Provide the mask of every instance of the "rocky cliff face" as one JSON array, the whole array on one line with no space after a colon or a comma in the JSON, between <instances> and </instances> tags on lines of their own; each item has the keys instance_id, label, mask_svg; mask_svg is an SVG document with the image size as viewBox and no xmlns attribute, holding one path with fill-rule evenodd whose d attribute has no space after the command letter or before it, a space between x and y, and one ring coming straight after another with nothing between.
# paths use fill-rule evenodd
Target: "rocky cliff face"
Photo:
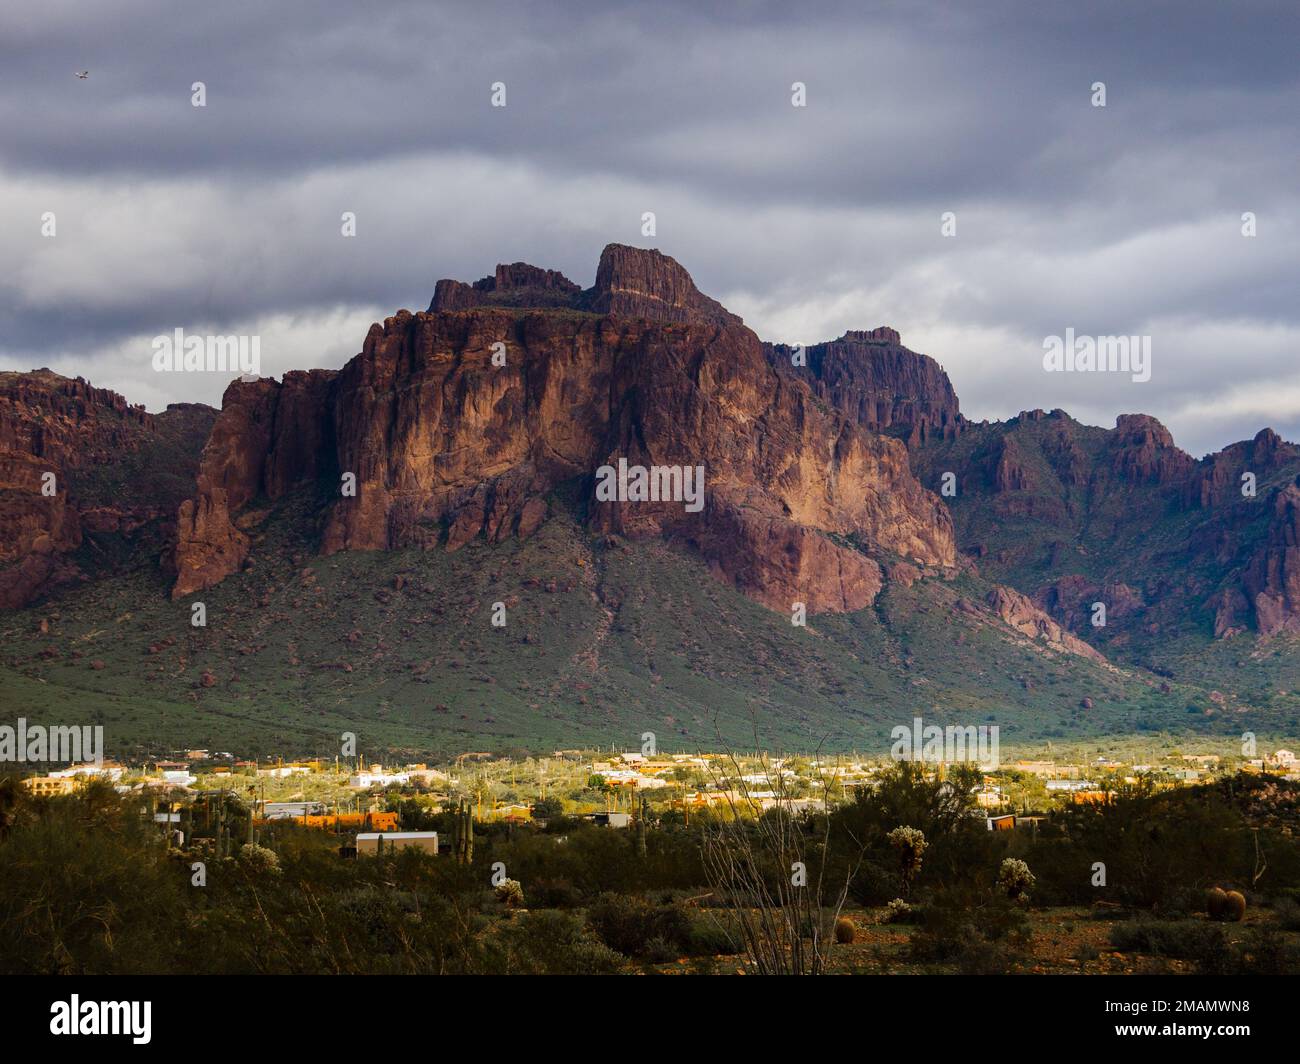
<instances>
[{"instance_id":1,"label":"rocky cliff face","mask_svg":"<svg viewBox=\"0 0 1300 1064\"><path fill-rule=\"evenodd\" d=\"M56 585L82 577L70 555L80 547L86 534L111 533L130 534L148 521L174 516L177 499L176 483L192 482L199 443L216 413L208 408L182 403L155 417L110 391L92 387L87 382L42 370L26 374L0 373L0 607L20 607ZM143 479L137 474L155 455L166 465ZM121 481L132 481L131 490L119 490Z\"/></svg>"},{"instance_id":2,"label":"rocky cliff face","mask_svg":"<svg viewBox=\"0 0 1300 1064\"><path fill-rule=\"evenodd\" d=\"M778 371L806 381L815 395L857 424L873 432L900 436L913 448L933 438L952 439L961 432L964 422L951 382L937 361L903 347L898 332L886 326L871 330L847 332L837 340L799 349L784 345L764 345L770 362Z\"/></svg>"},{"instance_id":3,"label":"rocky cliff face","mask_svg":"<svg viewBox=\"0 0 1300 1064\"><path fill-rule=\"evenodd\" d=\"M1062 411L1028 410L1006 423L968 423L941 366L906 348L890 327L854 332L805 350L762 344L740 320L700 292L680 264L657 252L611 244L601 255L593 285L585 290L556 271L513 262L474 284L439 281L429 313L400 312L370 330L361 353L339 372L317 370L229 386L219 416L201 407L176 407L153 417L114 394L48 373L0 374L0 606L18 606L80 573L89 544L176 516L167 556L177 598L211 586L248 564L252 532L271 502L305 492L317 516L301 535L325 553L413 546L456 551L472 540L530 536L547 519L556 488L580 493L589 527L611 535L663 538L704 556L717 576L775 610L846 611L870 605L884 583L956 566L958 545L985 579L1013 587L986 604L1015 627L1077 653L1045 620L1101 646L1145 645L1192 619L1221 638L1252 630L1264 636L1300 631L1300 449L1270 431L1197 462L1180 450L1158 420L1123 414L1111 430L1080 425ZM696 507L680 496L606 499L596 493L598 470L622 464L675 476L702 467L705 485ZM947 506L931 493L951 471L959 488ZM1108 627L1095 631L1087 622L1096 601L1107 604ZM45 472L55 473L54 495L39 491Z\"/></svg>"},{"instance_id":4,"label":"rocky cliff face","mask_svg":"<svg viewBox=\"0 0 1300 1064\"><path fill-rule=\"evenodd\" d=\"M1244 571L1242 587L1246 600L1253 609L1257 629L1264 636L1300 631L1300 487L1296 479L1273 492L1268 500L1268 527L1264 542L1253 554Z\"/></svg>"},{"instance_id":5,"label":"rocky cliff face","mask_svg":"<svg viewBox=\"0 0 1300 1064\"><path fill-rule=\"evenodd\" d=\"M508 265L498 265L494 274L470 285L456 280L446 279L437 281L433 298L428 309L429 313L464 310L482 306L549 307L577 307L581 293L580 286L570 281L557 271L542 269L519 262Z\"/></svg>"},{"instance_id":6,"label":"rocky cliff face","mask_svg":"<svg viewBox=\"0 0 1300 1064\"><path fill-rule=\"evenodd\" d=\"M1000 586L994 588L988 595L987 604L1002 621L1031 640L1041 643L1055 650L1073 654L1099 662L1104 661L1103 656L1088 644L1071 634L1039 608L1027 597L1014 589Z\"/></svg>"},{"instance_id":7,"label":"rocky cliff face","mask_svg":"<svg viewBox=\"0 0 1300 1064\"><path fill-rule=\"evenodd\" d=\"M1033 410L1007 422L969 426L959 440L929 439L913 458L925 484L945 470L956 472L960 490L953 504L960 547L989 575L1026 593L1057 622L1087 638L1115 645L1151 639L1194 618L1221 639L1252 629L1265 636L1300 630L1292 502L1300 469L1300 449L1268 430L1198 462L1177 447L1165 426L1148 415L1121 415L1111 431L1080 425L1062 411ZM1092 602L1105 603L1109 620L1103 630L1089 623ZM1253 496L1244 491L1247 479L1256 488Z\"/></svg>"},{"instance_id":8,"label":"rocky cliff face","mask_svg":"<svg viewBox=\"0 0 1300 1064\"><path fill-rule=\"evenodd\" d=\"M1207 457L1195 466L1194 475L1188 477L1184 493L1184 505L1189 508L1210 509L1234 504L1243 497L1243 474L1252 473L1258 484L1300 461L1300 447L1284 441L1273 429L1262 429L1252 440L1237 443Z\"/></svg>"},{"instance_id":9,"label":"rocky cliff face","mask_svg":"<svg viewBox=\"0 0 1300 1064\"><path fill-rule=\"evenodd\" d=\"M1148 415L1119 415L1109 443L1110 464L1113 472L1127 481L1149 481L1159 485L1173 485L1181 488L1192 476L1197 466L1195 460L1176 446L1168 429L1155 418Z\"/></svg>"},{"instance_id":10,"label":"rocky cliff face","mask_svg":"<svg viewBox=\"0 0 1300 1064\"><path fill-rule=\"evenodd\" d=\"M687 271L671 257L622 245L613 244L606 247L600 256L594 288L584 295L583 308L599 314L625 318L638 318L663 322L741 326L742 319L728 311L717 302L699 292Z\"/></svg>"},{"instance_id":11,"label":"rocky cliff face","mask_svg":"<svg viewBox=\"0 0 1300 1064\"><path fill-rule=\"evenodd\" d=\"M171 565L176 574L173 599L212 585L241 567L249 552L249 538L236 522L238 512L260 496L272 501L299 486L315 481L332 461L334 424L330 415L335 371L313 370L286 373L280 382L267 378L251 381L235 380L226 388L222 407L198 461L195 496L180 503Z\"/></svg>"},{"instance_id":12,"label":"rocky cliff face","mask_svg":"<svg viewBox=\"0 0 1300 1064\"><path fill-rule=\"evenodd\" d=\"M533 531L546 518L546 495L566 480L583 483L593 527L616 535L665 537L702 553L717 574L776 610L804 601L809 611L858 609L872 602L882 583L881 567L868 553L904 555L933 570L953 566L955 553L947 510L912 476L903 444L864 430L815 401L806 385L774 373L755 334L698 291L680 266L665 256L614 245L603 253L595 285L566 309L591 308L590 316L552 313L534 306L537 291L573 295L569 283L555 273L518 265L499 268L490 285L442 286L433 304L461 309L398 314L371 329L361 353L333 380L296 384L295 438L309 431L326 446L335 477L324 520L321 551L419 546L455 550L481 534L490 542ZM249 549L237 512L260 494L270 498L295 482L287 472L268 474L287 445L275 426L289 423L283 408L286 385L232 384L202 460L197 497L181 506L175 596L207 586L240 567ZM704 489L697 508L684 498L602 500L594 491L598 470L623 461L631 467L704 470ZM507 307L486 298L525 290L524 307ZM338 491L347 474L355 476L355 495ZM298 484L322 471L298 470Z\"/></svg>"},{"instance_id":13,"label":"rocky cliff face","mask_svg":"<svg viewBox=\"0 0 1300 1064\"><path fill-rule=\"evenodd\" d=\"M641 319L680 324L694 323L739 326L742 320L699 291L687 271L674 259L657 251L610 243L601 253L594 285L585 291L558 272L521 263L498 265L494 274L471 285L455 280L438 280L428 313L495 307L568 309L624 319Z\"/></svg>"}]
</instances>

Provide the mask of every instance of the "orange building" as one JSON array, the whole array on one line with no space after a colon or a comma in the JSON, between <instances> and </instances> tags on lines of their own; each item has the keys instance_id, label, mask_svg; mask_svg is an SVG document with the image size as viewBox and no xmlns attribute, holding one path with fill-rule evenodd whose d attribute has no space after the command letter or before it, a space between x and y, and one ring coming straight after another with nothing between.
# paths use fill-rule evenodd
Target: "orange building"
<instances>
[{"instance_id":1,"label":"orange building","mask_svg":"<svg viewBox=\"0 0 1300 1064\"><path fill-rule=\"evenodd\" d=\"M366 812L315 815L311 814L271 820L264 818L257 818L257 824L290 822L313 829L336 832L353 831L378 832L394 832L398 830L398 816L397 812L376 811Z\"/></svg>"}]
</instances>

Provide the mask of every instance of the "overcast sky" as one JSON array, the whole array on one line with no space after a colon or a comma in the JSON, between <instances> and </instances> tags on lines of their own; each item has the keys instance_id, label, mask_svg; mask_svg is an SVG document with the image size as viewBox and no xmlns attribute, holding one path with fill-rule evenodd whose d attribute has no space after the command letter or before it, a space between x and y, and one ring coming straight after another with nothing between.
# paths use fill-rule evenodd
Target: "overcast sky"
<instances>
[{"instance_id":1,"label":"overcast sky","mask_svg":"<svg viewBox=\"0 0 1300 1064\"><path fill-rule=\"evenodd\" d=\"M806 344L886 323L946 367L970 418L1006 418L1027 407L1064 408L1082 420L1110 426L1119 412L1155 413L1196 456L1269 426L1300 440L1300 8L1294 3L1070 3L889 4L685 3L574 4L402 3L141 0L98 4L44 0L0 9L0 368L77 373L155 409L177 399L219 403L226 377L153 372L151 337L174 330L261 335L263 373L342 364L359 350L369 324L401 308L424 309L438 277L480 278L499 262L532 261L590 286L601 246L614 241L661 248L765 339ZM1152 380L1044 372L1043 339L1065 332L1151 336ZM357 236L340 235L342 212L356 212ZM794 81L806 83L807 107L791 106ZM207 107L191 106L193 82L205 82ZM506 107L491 106L492 83L506 83ZM656 212L657 235L641 236L644 211ZM1243 237L1241 215L1254 211L1258 235ZM1106 107L1093 107L1093 82L1105 82ZM956 235L941 235L941 215L955 213ZM54 212L56 236L41 235L44 213Z\"/></svg>"}]
</instances>

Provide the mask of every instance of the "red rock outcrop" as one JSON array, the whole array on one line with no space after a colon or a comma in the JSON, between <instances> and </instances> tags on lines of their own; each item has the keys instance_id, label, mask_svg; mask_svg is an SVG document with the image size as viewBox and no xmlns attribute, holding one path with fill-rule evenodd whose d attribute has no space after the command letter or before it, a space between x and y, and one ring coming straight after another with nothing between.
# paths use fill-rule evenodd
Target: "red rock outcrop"
<instances>
[{"instance_id":1,"label":"red rock outcrop","mask_svg":"<svg viewBox=\"0 0 1300 1064\"><path fill-rule=\"evenodd\" d=\"M1025 459L1013 438L1007 437L1001 441L994 472L994 490L999 493L1022 491L1030 486L1031 479L1025 467Z\"/></svg>"},{"instance_id":2,"label":"red rock outcrop","mask_svg":"<svg viewBox=\"0 0 1300 1064\"><path fill-rule=\"evenodd\" d=\"M1033 598L1034 604L1062 622L1068 629L1083 631L1091 622L1093 604L1099 602L1105 605L1107 622L1121 620L1140 614L1145 607L1144 597L1139 590L1121 582L1098 584L1081 575L1076 574L1060 578L1037 592Z\"/></svg>"},{"instance_id":3,"label":"red rock outcrop","mask_svg":"<svg viewBox=\"0 0 1300 1064\"><path fill-rule=\"evenodd\" d=\"M19 608L56 585L82 576L68 555L82 544L83 533L131 535L144 522L174 515L177 495L173 485L192 480L199 435L204 435L215 411L186 403L154 416L107 389L94 388L81 378L69 379L45 369L28 373L0 373L0 608ZM180 467L163 470L123 492L115 481L115 469L153 447ZM192 443L193 453L187 456L184 448Z\"/></svg>"},{"instance_id":4,"label":"red rock outcrop","mask_svg":"<svg viewBox=\"0 0 1300 1064\"><path fill-rule=\"evenodd\" d=\"M1104 662L1105 658L1088 644L1071 634L1040 609L1026 596L1011 588L999 586L989 593L986 602L1002 621L1032 640L1043 642L1054 649L1087 658L1099 662Z\"/></svg>"},{"instance_id":5,"label":"red rock outcrop","mask_svg":"<svg viewBox=\"0 0 1300 1064\"><path fill-rule=\"evenodd\" d=\"M1117 417L1115 429L1110 438L1112 470L1125 479L1137 481L1151 481L1163 485L1184 483L1191 475L1196 466L1196 460L1176 446L1168 429L1155 418L1148 415L1127 414Z\"/></svg>"},{"instance_id":6,"label":"red rock outcrop","mask_svg":"<svg viewBox=\"0 0 1300 1064\"><path fill-rule=\"evenodd\" d=\"M1244 575L1243 586L1247 598L1254 609L1257 630L1266 637L1285 631L1300 631L1300 487L1292 483L1277 491L1271 502L1271 512L1266 541L1254 555Z\"/></svg>"},{"instance_id":7,"label":"red rock outcrop","mask_svg":"<svg viewBox=\"0 0 1300 1064\"><path fill-rule=\"evenodd\" d=\"M491 307L538 308L566 308L612 317L678 323L741 325L743 321L697 289L688 272L676 260L655 250L610 243L601 254L593 287L585 291L558 271L542 269L522 262L497 266L494 274L470 285L450 279L437 282L428 313Z\"/></svg>"},{"instance_id":8,"label":"red rock outcrop","mask_svg":"<svg viewBox=\"0 0 1300 1064\"><path fill-rule=\"evenodd\" d=\"M721 304L699 292L687 271L674 259L655 250L650 251L612 243L604 249L600 258L594 287L583 296L583 308L595 313L624 318L636 318L675 323L710 323L729 326L743 325L742 319L726 310Z\"/></svg>"},{"instance_id":9,"label":"red rock outcrop","mask_svg":"<svg viewBox=\"0 0 1300 1064\"><path fill-rule=\"evenodd\" d=\"M336 475L355 475L356 496L333 494L324 523L321 551L418 546L456 549L481 534L490 542L534 531L546 516L545 494L575 477L591 485L601 466L704 467L705 487L698 508L676 501L590 501L591 522L596 529L628 536L661 536L699 551L719 574L756 599L783 612L802 600L810 611L859 609L871 603L881 586L881 567L859 549L905 556L933 570L956 563L948 510L913 478L903 443L868 432L816 401L805 384L775 373L753 333L695 289L685 271L668 257L615 245L605 250L590 306L622 307L599 317L490 306L420 314L402 311L370 330L363 349L329 384L300 382L294 437L307 437L312 413L330 429L318 431ZM241 565L249 547L233 515L260 493L272 498L290 482L268 472L280 447L287 385L233 383L202 459L198 498L181 507L175 596L207 586ZM553 274L517 266L499 269L489 295L516 281L563 290ZM505 344L505 365L493 365L493 348ZM299 484L320 472L301 470Z\"/></svg>"},{"instance_id":10,"label":"red rock outcrop","mask_svg":"<svg viewBox=\"0 0 1300 1064\"><path fill-rule=\"evenodd\" d=\"M430 313L471 309L480 306L550 307L577 306L581 292L581 288L557 271L538 268L521 262L498 265L494 274L470 285L459 281L443 279L437 282L433 299L428 309Z\"/></svg>"},{"instance_id":11,"label":"red rock outcrop","mask_svg":"<svg viewBox=\"0 0 1300 1064\"><path fill-rule=\"evenodd\" d=\"M1211 508L1237 502L1242 499L1243 473L1254 473L1257 484L1262 483L1267 477L1300 459L1300 447L1285 441L1272 429L1264 428L1250 441L1239 442L1205 458L1199 465L1194 476L1190 478L1184 493L1184 504L1189 507Z\"/></svg>"},{"instance_id":12,"label":"red rock outcrop","mask_svg":"<svg viewBox=\"0 0 1300 1064\"><path fill-rule=\"evenodd\" d=\"M255 381L234 380L226 389L221 412L199 457L195 498L185 500L178 509L176 538L170 561L177 575L172 594L174 599L213 585L240 568L248 554L249 538L235 523L235 514L255 498L277 499L297 486L315 480L322 472L321 463L331 461L333 446L332 388L337 372L323 370L287 372L281 382L266 377Z\"/></svg>"},{"instance_id":13,"label":"red rock outcrop","mask_svg":"<svg viewBox=\"0 0 1300 1064\"><path fill-rule=\"evenodd\" d=\"M914 447L933 438L955 438L965 424L950 380L937 361L903 347L898 331L884 326L872 330L849 331L837 340L814 345L801 350L785 345L765 345L768 356L776 370L806 380L816 396L871 432L897 434ZM795 365L796 352L803 357L804 365Z\"/></svg>"}]
</instances>

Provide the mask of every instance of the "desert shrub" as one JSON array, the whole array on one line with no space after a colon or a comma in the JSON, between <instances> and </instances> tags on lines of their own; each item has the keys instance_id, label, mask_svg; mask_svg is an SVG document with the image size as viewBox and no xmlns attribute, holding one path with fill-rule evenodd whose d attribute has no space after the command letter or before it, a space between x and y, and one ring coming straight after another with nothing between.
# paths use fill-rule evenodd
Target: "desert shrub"
<instances>
[{"instance_id":1,"label":"desert shrub","mask_svg":"<svg viewBox=\"0 0 1300 1064\"><path fill-rule=\"evenodd\" d=\"M95 783L78 795L30 802L20 795L8 813L8 835L0 846L0 968L11 974L104 974L168 972L184 968L183 947L188 869L167 858L152 825L145 825L137 809L126 807L111 788Z\"/></svg>"},{"instance_id":2,"label":"desert shrub","mask_svg":"<svg viewBox=\"0 0 1300 1064\"><path fill-rule=\"evenodd\" d=\"M1035 877L1024 861L1008 857L1003 860L998 872L997 885L1006 896L1014 900L1027 899L1035 883Z\"/></svg>"},{"instance_id":3,"label":"desert shrub","mask_svg":"<svg viewBox=\"0 0 1300 1064\"><path fill-rule=\"evenodd\" d=\"M957 969L963 975L1006 975L1014 966L1018 958L1016 953L1005 941L991 941L980 938L961 947L954 958Z\"/></svg>"},{"instance_id":4,"label":"desert shrub","mask_svg":"<svg viewBox=\"0 0 1300 1064\"><path fill-rule=\"evenodd\" d=\"M486 974L539 974L584 975L614 974L620 970L624 959L595 938L585 927L581 919L570 913L551 910L538 910L521 914L517 919L497 922L492 933L486 936L478 970Z\"/></svg>"},{"instance_id":5,"label":"desert shrub","mask_svg":"<svg viewBox=\"0 0 1300 1064\"><path fill-rule=\"evenodd\" d=\"M1242 940L1237 944L1228 962L1226 974L1243 975L1300 975L1300 948L1287 942L1284 936L1274 927L1258 926L1250 929Z\"/></svg>"},{"instance_id":6,"label":"desert shrub","mask_svg":"<svg viewBox=\"0 0 1300 1064\"><path fill-rule=\"evenodd\" d=\"M1300 902L1288 897L1282 897L1274 903L1273 908L1277 925L1280 929L1288 931L1300 931Z\"/></svg>"},{"instance_id":7,"label":"desert shrub","mask_svg":"<svg viewBox=\"0 0 1300 1064\"><path fill-rule=\"evenodd\" d=\"M524 905L524 892L519 881L512 879L505 879L495 886L494 894L497 900L511 909L520 908Z\"/></svg>"},{"instance_id":8,"label":"desert shrub","mask_svg":"<svg viewBox=\"0 0 1300 1064\"><path fill-rule=\"evenodd\" d=\"M587 911L587 922L598 938L607 946L626 956L639 957L644 955L651 941L657 939L681 949L689 943L691 932L690 919L682 908L675 906L655 906L643 897L604 893Z\"/></svg>"},{"instance_id":9,"label":"desert shrub","mask_svg":"<svg viewBox=\"0 0 1300 1064\"><path fill-rule=\"evenodd\" d=\"M734 926L735 920L726 912L711 912L706 916L693 919L686 944L686 955L694 957L733 955L741 951L741 940L739 928Z\"/></svg>"},{"instance_id":10,"label":"desert shrub","mask_svg":"<svg viewBox=\"0 0 1300 1064\"><path fill-rule=\"evenodd\" d=\"M1021 907L1000 892L989 887L950 887L936 891L921 911L919 930L911 937L910 950L914 959L925 961L952 961L983 943L999 943L1006 951L1000 956L1008 965L1028 943L1028 920ZM989 951L984 951L985 961L993 957Z\"/></svg>"},{"instance_id":11,"label":"desert shrub","mask_svg":"<svg viewBox=\"0 0 1300 1064\"><path fill-rule=\"evenodd\" d=\"M238 861L250 874L258 876L281 874L279 858L273 850L256 844L245 844L238 852Z\"/></svg>"},{"instance_id":12,"label":"desert shrub","mask_svg":"<svg viewBox=\"0 0 1300 1064\"><path fill-rule=\"evenodd\" d=\"M899 826L889 832L886 837L898 856L901 877L904 893L910 892L911 886L922 867L923 857L928 845L927 841L923 832L911 826Z\"/></svg>"},{"instance_id":13,"label":"desert shrub","mask_svg":"<svg viewBox=\"0 0 1300 1064\"><path fill-rule=\"evenodd\" d=\"M901 884L895 863L886 864L877 858L869 857L861 862L849 883L849 895L854 901L863 906L883 904L898 894Z\"/></svg>"},{"instance_id":14,"label":"desert shrub","mask_svg":"<svg viewBox=\"0 0 1300 1064\"><path fill-rule=\"evenodd\" d=\"M531 883L529 893L535 906L542 909L572 909L581 905L581 897L571 882L562 878L543 877Z\"/></svg>"},{"instance_id":15,"label":"desert shrub","mask_svg":"<svg viewBox=\"0 0 1300 1064\"><path fill-rule=\"evenodd\" d=\"M975 804L971 791L980 775L969 766L955 766L947 781L926 777L920 767L905 761L878 774L875 789L860 789L852 801L830 812L831 848L845 870L854 872L850 885L850 897L863 906L880 905L906 891L906 887L920 888L932 883L952 884L968 880L967 870L984 864L1003 842L985 830L984 819L970 816ZM907 873L913 877L909 885L903 882L905 854L889 842L889 834L901 825L910 827L925 840L924 862Z\"/></svg>"},{"instance_id":16,"label":"desert shrub","mask_svg":"<svg viewBox=\"0 0 1300 1064\"><path fill-rule=\"evenodd\" d=\"M1144 918L1116 924L1111 931L1111 943L1119 952L1139 952L1170 958L1195 961L1206 974L1223 974L1229 967L1230 951L1225 931L1217 925L1197 920L1177 920L1169 921Z\"/></svg>"},{"instance_id":17,"label":"desert shrub","mask_svg":"<svg viewBox=\"0 0 1300 1064\"><path fill-rule=\"evenodd\" d=\"M1178 912L1198 907L1209 869L1225 881L1248 881L1256 864L1256 839L1240 810L1223 801L1214 790L1193 788L1156 792L1141 786L1124 789L1108 804L1074 804L1052 815L1050 837L1033 847L1031 860L1042 890L1035 889L1036 898L1044 904L1080 903L1094 900L1098 891L1091 885L1090 866L1095 861L1106 865L1108 884L1106 898L1147 911ZM1278 868L1280 883L1287 883L1294 848L1260 831L1259 844L1268 857L1271 877Z\"/></svg>"},{"instance_id":18,"label":"desert shrub","mask_svg":"<svg viewBox=\"0 0 1300 1064\"><path fill-rule=\"evenodd\" d=\"M674 944L662 938L656 936L647 942L641 958L645 962L649 964L663 964L670 963L677 959L680 952L674 948Z\"/></svg>"},{"instance_id":19,"label":"desert shrub","mask_svg":"<svg viewBox=\"0 0 1300 1064\"><path fill-rule=\"evenodd\" d=\"M912 922L915 917L916 911L912 905L900 898L895 898L886 905L882 914L882 922L889 924Z\"/></svg>"}]
</instances>

